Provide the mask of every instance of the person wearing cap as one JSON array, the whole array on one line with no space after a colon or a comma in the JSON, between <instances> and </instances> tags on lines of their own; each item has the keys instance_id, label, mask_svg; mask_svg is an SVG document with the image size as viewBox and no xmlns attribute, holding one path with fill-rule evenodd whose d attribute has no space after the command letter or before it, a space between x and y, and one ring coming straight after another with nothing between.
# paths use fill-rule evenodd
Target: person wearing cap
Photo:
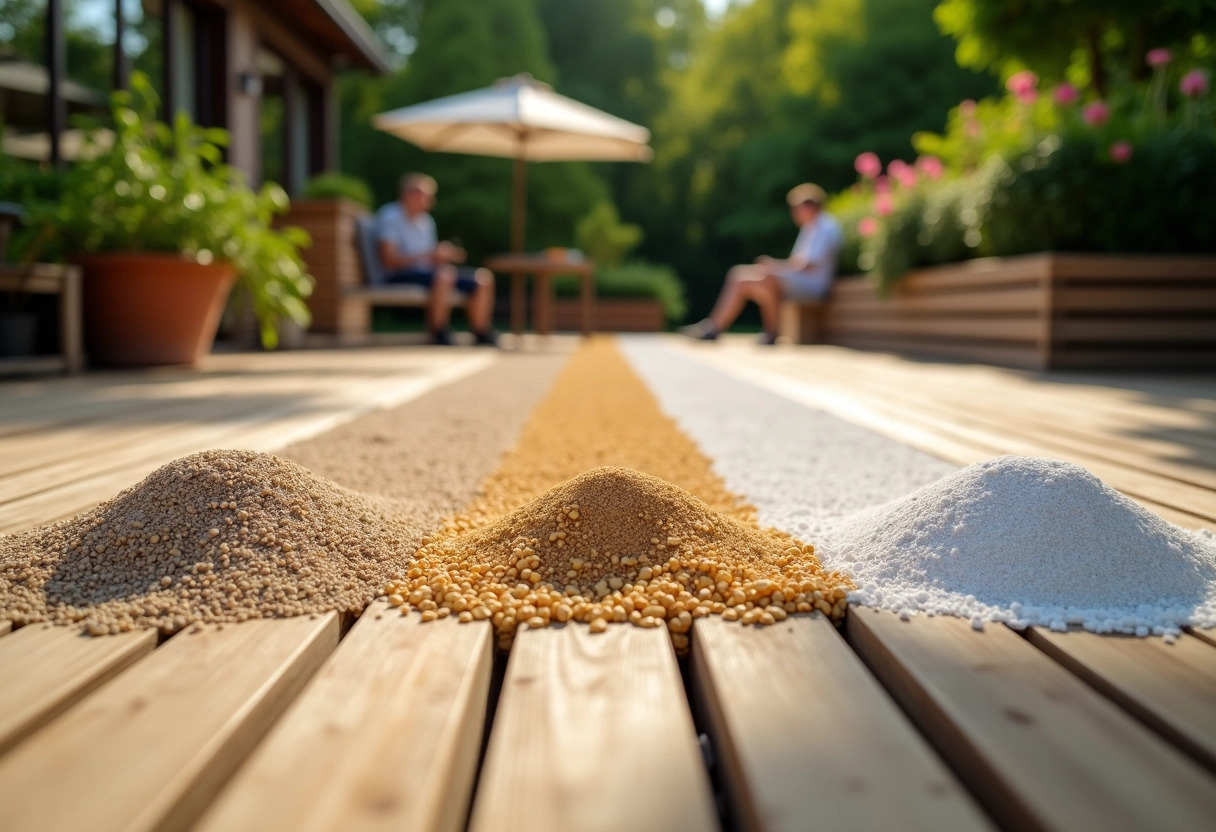
<instances>
[{"instance_id":1,"label":"person wearing cap","mask_svg":"<svg viewBox=\"0 0 1216 832\"><path fill-rule=\"evenodd\" d=\"M700 340L714 340L736 319L750 299L760 308L764 330L760 343L771 345L776 342L780 300L817 300L826 297L834 278L837 258L843 237L839 222L822 208L827 196L818 185L806 183L793 188L787 196L791 217L800 230L789 257L782 260L761 255L753 264L736 265L729 270L725 284L709 317L693 325L681 328L682 333Z\"/></svg>"},{"instance_id":2,"label":"person wearing cap","mask_svg":"<svg viewBox=\"0 0 1216 832\"><path fill-rule=\"evenodd\" d=\"M377 213L377 235L379 254L386 274L385 282L389 284L412 284L426 287L429 291L426 319L432 343L439 345L453 344L449 324L453 289L469 296L467 311L471 328L477 344L497 345L497 336L491 326L494 297L494 277L488 269L461 266L467 257L464 248L447 241L439 241L434 221L428 210L433 206L437 189L437 182L427 174L409 173L401 179L399 201L383 206Z\"/></svg>"}]
</instances>

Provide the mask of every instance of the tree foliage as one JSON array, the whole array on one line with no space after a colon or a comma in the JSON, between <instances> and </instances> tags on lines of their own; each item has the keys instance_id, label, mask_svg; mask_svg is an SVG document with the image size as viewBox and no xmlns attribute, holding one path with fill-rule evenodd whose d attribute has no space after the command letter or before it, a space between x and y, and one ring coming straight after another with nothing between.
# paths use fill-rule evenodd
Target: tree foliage
<instances>
[{"instance_id":1,"label":"tree foliage","mask_svg":"<svg viewBox=\"0 0 1216 832\"><path fill-rule=\"evenodd\" d=\"M1154 47L1171 47L1182 50L1204 47L1195 41L1199 34L1216 35L1216 0L1011 0L942 0L933 13L941 29L958 40L957 59L962 65L980 69L992 69L1007 73L1026 66L1049 80L1062 80L1070 73L1074 82L1091 85L1105 93L1111 72L1135 79L1146 77L1145 52Z\"/></svg>"},{"instance_id":2,"label":"tree foliage","mask_svg":"<svg viewBox=\"0 0 1216 832\"><path fill-rule=\"evenodd\" d=\"M417 23L417 46L402 67L376 82L357 75L343 80L342 93L344 113L343 170L368 180L379 203L396 199L398 178L407 171L420 170L435 176L441 186L433 213L442 235L459 238L474 257L507 249L510 223L511 160L441 153L426 153L400 139L371 128L371 118L377 113L491 85L498 78L526 72L545 82L555 78L546 37L533 0L444 0L423 4ZM529 243L531 247L570 243L576 221L604 194L604 186L589 166L579 164L531 164L528 174Z\"/></svg>"}]
</instances>

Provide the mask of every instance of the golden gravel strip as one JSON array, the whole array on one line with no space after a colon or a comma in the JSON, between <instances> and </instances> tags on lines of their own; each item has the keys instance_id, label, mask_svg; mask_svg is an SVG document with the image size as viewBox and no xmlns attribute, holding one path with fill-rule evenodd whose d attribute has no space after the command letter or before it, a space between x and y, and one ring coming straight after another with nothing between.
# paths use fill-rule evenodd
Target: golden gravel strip
<instances>
[{"instance_id":1,"label":"golden gravel strip","mask_svg":"<svg viewBox=\"0 0 1216 832\"><path fill-rule=\"evenodd\" d=\"M644 472L685 489L718 512L754 525L757 510L728 489L699 448L661 410L653 394L628 364L610 337L590 338L573 356L547 395L534 410L515 447L504 456L497 469L484 481L478 498L448 528L478 527L519 507L553 487L598 466L615 466Z\"/></svg>"},{"instance_id":2,"label":"golden gravel strip","mask_svg":"<svg viewBox=\"0 0 1216 832\"><path fill-rule=\"evenodd\" d=\"M678 651L686 651L693 618L714 614L748 624L772 624L791 613L819 611L838 621L844 614L850 579L822 569L811 547L783 533L756 527L756 510L727 489L704 454L659 408L656 399L608 338L587 341L573 357L527 422L516 447L505 455L468 510L425 539L407 576L384 587L386 596L405 613L417 608L425 621L455 615L462 621L491 620L505 650L520 627L543 627L552 622L582 621L599 633L615 620L645 627L666 626Z\"/></svg>"}]
</instances>

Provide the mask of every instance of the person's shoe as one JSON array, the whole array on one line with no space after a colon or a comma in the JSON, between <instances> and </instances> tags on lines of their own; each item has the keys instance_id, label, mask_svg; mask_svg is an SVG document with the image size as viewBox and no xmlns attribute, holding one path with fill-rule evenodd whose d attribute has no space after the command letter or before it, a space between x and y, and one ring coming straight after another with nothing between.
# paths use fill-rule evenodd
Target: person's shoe
<instances>
[{"instance_id":1,"label":"person's shoe","mask_svg":"<svg viewBox=\"0 0 1216 832\"><path fill-rule=\"evenodd\" d=\"M446 328L430 332L430 344L438 346L453 346L454 344L451 331Z\"/></svg>"},{"instance_id":2,"label":"person's shoe","mask_svg":"<svg viewBox=\"0 0 1216 832\"><path fill-rule=\"evenodd\" d=\"M475 344L479 346L490 346L499 347L499 334L492 328L482 332L474 332Z\"/></svg>"},{"instance_id":3,"label":"person's shoe","mask_svg":"<svg viewBox=\"0 0 1216 832\"><path fill-rule=\"evenodd\" d=\"M757 340L757 344L764 346L773 346L777 344L778 335L765 332L760 335Z\"/></svg>"},{"instance_id":4,"label":"person's shoe","mask_svg":"<svg viewBox=\"0 0 1216 832\"><path fill-rule=\"evenodd\" d=\"M719 337L720 332L715 324L707 318L697 323L679 328L679 332L684 335L697 340L711 341L715 340Z\"/></svg>"}]
</instances>

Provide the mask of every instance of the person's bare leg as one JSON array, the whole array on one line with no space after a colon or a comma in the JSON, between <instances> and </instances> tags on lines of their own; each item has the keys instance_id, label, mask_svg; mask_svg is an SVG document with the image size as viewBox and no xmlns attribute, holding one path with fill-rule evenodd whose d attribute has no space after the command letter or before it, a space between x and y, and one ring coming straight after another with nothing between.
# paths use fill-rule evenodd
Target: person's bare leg
<instances>
[{"instance_id":1,"label":"person's bare leg","mask_svg":"<svg viewBox=\"0 0 1216 832\"><path fill-rule=\"evenodd\" d=\"M445 329L449 326L451 306L451 295L457 276L455 268L449 265L443 265L436 269L431 289L427 316L429 330L434 333Z\"/></svg>"},{"instance_id":2,"label":"person's bare leg","mask_svg":"<svg viewBox=\"0 0 1216 832\"><path fill-rule=\"evenodd\" d=\"M736 265L729 270L725 282L709 319L719 332L725 331L741 312L747 300L745 285L753 279L755 267L744 265Z\"/></svg>"},{"instance_id":3,"label":"person's bare leg","mask_svg":"<svg viewBox=\"0 0 1216 832\"><path fill-rule=\"evenodd\" d=\"M771 336L776 336L778 328L779 310L781 295L781 283L774 275L765 275L762 279L749 283L752 290L751 299L755 301L760 309L765 333Z\"/></svg>"},{"instance_id":4,"label":"person's bare leg","mask_svg":"<svg viewBox=\"0 0 1216 832\"><path fill-rule=\"evenodd\" d=\"M468 314L471 328L476 333L487 334L491 329L494 298L494 278L492 273L486 268L476 270L474 277L477 285L469 301Z\"/></svg>"}]
</instances>

